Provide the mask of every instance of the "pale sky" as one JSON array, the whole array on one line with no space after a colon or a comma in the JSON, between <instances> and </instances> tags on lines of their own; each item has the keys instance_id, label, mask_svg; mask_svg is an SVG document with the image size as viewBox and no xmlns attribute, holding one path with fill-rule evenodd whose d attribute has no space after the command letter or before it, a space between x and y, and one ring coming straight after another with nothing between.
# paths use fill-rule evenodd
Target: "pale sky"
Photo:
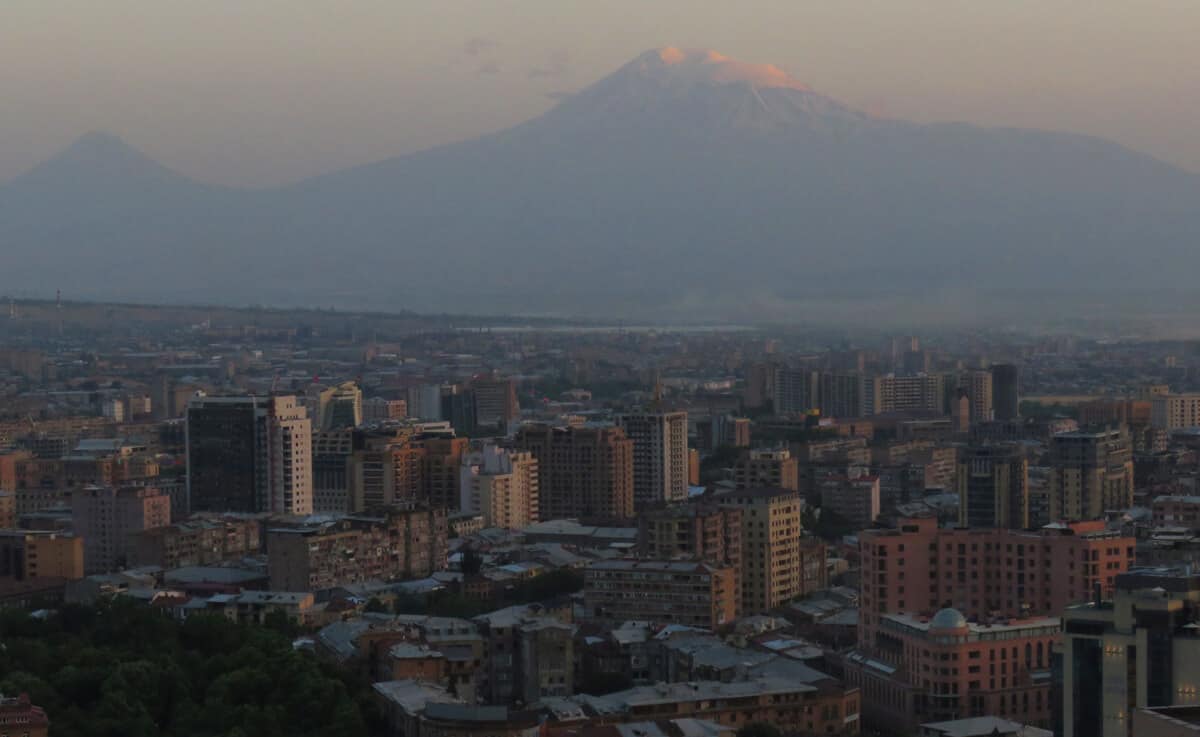
<instances>
[{"instance_id":1,"label":"pale sky","mask_svg":"<svg viewBox=\"0 0 1200 737\"><path fill-rule=\"evenodd\" d=\"M9 179L91 130L112 131L165 164L203 181L248 186L276 184L497 130L534 116L553 104L553 95L583 88L648 49L670 45L714 49L740 60L776 64L820 92L878 114L921 121L951 120L1075 131L1108 138L1200 172L1200 0L425 0L0 0L0 183Z\"/></svg>"}]
</instances>

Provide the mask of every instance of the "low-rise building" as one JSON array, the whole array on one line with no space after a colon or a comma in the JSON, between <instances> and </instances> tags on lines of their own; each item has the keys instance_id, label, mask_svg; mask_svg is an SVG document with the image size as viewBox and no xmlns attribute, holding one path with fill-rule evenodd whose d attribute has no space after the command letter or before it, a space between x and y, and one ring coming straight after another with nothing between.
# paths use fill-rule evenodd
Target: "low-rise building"
<instances>
[{"instance_id":1,"label":"low-rise building","mask_svg":"<svg viewBox=\"0 0 1200 737\"><path fill-rule=\"evenodd\" d=\"M85 576L83 538L58 533L17 530L2 530L0 534L0 577L21 581L47 578L56 579L75 580Z\"/></svg>"},{"instance_id":2,"label":"low-rise building","mask_svg":"<svg viewBox=\"0 0 1200 737\"><path fill-rule=\"evenodd\" d=\"M136 534L130 564L136 566L156 566L167 569L189 566L206 566L258 553L261 549L261 522L257 518L236 516L198 516L191 519L142 531Z\"/></svg>"},{"instance_id":3,"label":"low-rise building","mask_svg":"<svg viewBox=\"0 0 1200 737\"><path fill-rule=\"evenodd\" d=\"M47 737L49 730L49 720L43 709L32 704L28 694L23 693L13 697L0 696L0 733L7 735L26 737Z\"/></svg>"},{"instance_id":4,"label":"low-rise building","mask_svg":"<svg viewBox=\"0 0 1200 737\"><path fill-rule=\"evenodd\" d=\"M734 728L757 722L769 722L785 733L836 735L857 735L860 731L858 689L824 688L778 676L764 676L757 678L732 682L699 681L642 686L601 696L580 695L567 699L543 701L543 709L548 712L550 726L580 722L596 724L617 724L636 721L698 717Z\"/></svg>"},{"instance_id":5,"label":"low-rise building","mask_svg":"<svg viewBox=\"0 0 1200 737\"><path fill-rule=\"evenodd\" d=\"M659 622L671 622L710 629L735 620L737 610L737 572L733 567L700 561L644 560L612 560L593 562L585 571L584 604L587 615L591 618L613 622L632 620Z\"/></svg>"},{"instance_id":6,"label":"low-rise building","mask_svg":"<svg viewBox=\"0 0 1200 737\"><path fill-rule=\"evenodd\" d=\"M882 616L874 649L852 651L843 658L847 683L860 687L864 694L864 719L867 727L915 730L920 723L970 717L999 716L1044 728L1052 724L1051 651L1062 629L1058 617L971 623L958 610L946 608L929 617L898 614Z\"/></svg>"},{"instance_id":7,"label":"low-rise building","mask_svg":"<svg viewBox=\"0 0 1200 737\"><path fill-rule=\"evenodd\" d=\"M414 507L408 509L390 508L377 513L343 517L334 521L291 527L282 526L269 529L267 533L267 547L272 590L284 591L318 591L345 584L376 580L382 581L424 577L445 568L447 553L447 527L445 510Z\"/></svg>"}]
</instances>

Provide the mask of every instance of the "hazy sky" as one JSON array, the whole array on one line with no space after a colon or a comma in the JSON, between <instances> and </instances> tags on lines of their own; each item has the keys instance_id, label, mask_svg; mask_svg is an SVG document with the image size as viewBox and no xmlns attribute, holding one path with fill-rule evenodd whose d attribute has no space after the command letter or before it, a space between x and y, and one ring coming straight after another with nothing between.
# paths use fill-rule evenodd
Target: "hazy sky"
<instances>
[{"instance_id":1,"label":"hazy sky","mask_svg":"<svg viewBox=\"0 0 1200 737\"><path fill-rule=\"evenodd\" d=\"M488 132L534 116L553 104L552 96L590 84L646 49L668 45L711 48L746 61L775 63L817 90L857 107L895 117L1060 129L1102 135L1200 172L1200 0L476 0L0 0L0 181L6 181L90 129L114 132L164 163L205 181L254 186L276 183Z\"/></svg>"}]
</instances>

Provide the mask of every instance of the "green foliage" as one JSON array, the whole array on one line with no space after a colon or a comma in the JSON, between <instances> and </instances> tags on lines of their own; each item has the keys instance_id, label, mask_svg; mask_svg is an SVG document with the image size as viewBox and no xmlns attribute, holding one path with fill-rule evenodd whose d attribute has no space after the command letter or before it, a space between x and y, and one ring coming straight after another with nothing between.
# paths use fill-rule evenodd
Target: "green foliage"
<instances>
[{"instance_id":1,"label":"green foliage","mask_svg":"<svg viewBox=\"0 0 1200 737\"><path fill-rule=\"evenodd\" d=\"M67 605L43 622L16 611L0 611L0 693L26 692L51 715L54 737L195 737L211 735L269 737L373 734L378 723L368 687L292 648L289 632L295 625L285 618L268 626L238 625L221 616L196 614L181 624L140 603L117 600L94 609Z\"/></svg>"},{"instance_id":2,"label":"green foliage","mask_svg":"<svg viewBox=\"0 0 1200 737\"><path fill-rule=\"evenodd\" d=\"M802 525L803 529L827 541L837 542L846 536L859 532L847 520L831 510L819 507L805 506L802 513Z\"/></svg>"},{"instance_id":3,"label":"green foliage","mask_svg":"<svg viewBox=\"0 0 1200 737\"><path fill-rule=\"evenodd\" d=\"M1046 403L1030 400L1020 401L1019 410L1021 417L1035 419L1043 419L1064 418L1079 419L1079 406L1074 404Z\"/></svg>"},{"instance_id":4,"label":"green foliage","mask_svg":"<svg viewBox=\"0 0 1200 737\"><path fill-rule=\"evenodd\" d=\"M574 593L582 590L584 583L584 578L582 573L573 569L561 568L534 577L515 586L509 596L509 603L515 604L539 602Z\"/></svg>"},{"instance_id":5,"label":"green foliage","mask_svg":"<svg viewBox=\"0 0 1200 737\"><path fill-rule=\"evenodd\" d=\"M584 578L581 572L569 569L557 569L516 584L493 599L475 599L450 591L440 591L424 596L405 593L398 594L394 607L396 614L427 614L433 616L452 617L468 619L504 606L542 602L583 590Z\"/></svg>"}]
</instances>

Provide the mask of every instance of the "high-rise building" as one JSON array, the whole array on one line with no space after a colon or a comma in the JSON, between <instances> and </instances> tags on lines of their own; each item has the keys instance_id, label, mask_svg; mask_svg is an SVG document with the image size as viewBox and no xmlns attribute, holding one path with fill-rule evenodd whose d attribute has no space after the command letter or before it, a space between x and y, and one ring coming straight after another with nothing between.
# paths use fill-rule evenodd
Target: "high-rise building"
<instances>
[{"instance_id":1,"label":"high-rise building","mask_svg":"<svg viewBox=\"0 0 1200 737\"><path fill-rule=\"evenodd\" d=\"M873 475L849 476L839 475L826 475L818 481L817 486L820 496L822 514L831 513L855 530L869 528L879 516L881 511L881 494L880 477Z\"/></svg>"},{"instance_id":2,"label":"high-rise building","mask_svg":"<svg viewBox=\"0 0 1200 737\"><path fill-rule=\"evenodd\" d=\"M1123 510L1132 506L1134 474L1131 443L1124 427L1115 429L1062 433L1052 437L1048 464L1050 469L1048 489L1049 514L1051 520L1084 520L1101 518L1108 510Z\"/></svg>"},{"instance_id":3,"label":"high-rise building","mask_svg":"<svg viewBox=\"0 0 1200 737\"><path fill-rule=\"evenodd\" d=\"M1018 443L971 446L963 449L960 456L957 475L959 502L959 525L967 527L1024 529L1030 526L1028 464L1023 448Z\"/></svg>"},{"instance_id":4,"label":"high-rise building","mask_svg":"<svg viewBox=\"0 0 1200 737\"><path fill-rule=\"evenodd\" d=\"M992 375L989 371L979 370L968 372L962 379L962 387L966 392L969 403L970 421L972 425L988 422L994 420L994 399Z\"/></svg>"},{"instance_id":5,"label":"high-rise building","mask_svg":"<svg viewBox=\"0 0 1200 737\"><path fill-rule=\"evenodd\" d=\"M741 603L740 584L742 564L742 509L735 507L719 506L705 501L671 506L645 511L638 515L639 530L637 552L640 558L663 560L697 560L730 567L735 571L735 583L737 587L735 611L740 612Z\"/></svg>"},{"instance_id":6,"label":"high-rise building","mask_svg":"<svg viewBox=\"0 0 1200 737\"><path fill-rule=\"evenodd\" d=\"M344 514L351 511L349 466L350 460L355 450L358 435L352 427L313 432L312 437L313 448L311 456L313 497L313 512L319 514Z\"/></svg>"},{"instance_id":7,"label":"high-rise building","mask_svg":"<svg viewBox=\"0 0 1200 737\"><path fill-rule=\"evenodd\" d=\"M623 414L618 417L618 424L633 443L634 500L636 505L652 505L686 500L688 493L688 451L687 438L688 430L687 413L682 411L647 411Z\"/></svg>"},{"instance_id":8,"label":"high-rise building","mask_svg":"<svg viewBox=\"0 0 1200 737\"><path fill-rule=\"evenodd\" d=\"M365 447L355 451L348 462L349 511L356 513L371 509L428 500L429 496L425 475L426 449L404 440L370 443Z\"/></svg>"},{"instance_id":9,"label":"high-rise building","mask_svg":"<svg viewBox=\"0 0 1200 737\"><path fill-rule=\"evenodd\" d=\"M318 423L321 430L358 427L363 421L363 402L361 390L355 382L345 382L320 392L318 402Z\"/></svg>"},{"instance_id":10,"label":"high-rise building","mask_svg":"<svg viewBox=\"0 0 1200 737\"><path fill-rule=\"evenodd\" d=\"M822 415L839 418L854 418L866 416L868 409L867 384L865 375L857 371L849 372L824 372L819 375L818 405Z\"/></svg>"},{"instance_id":11,"label":"high-rise building","mask_svg":"<svg viewBox=\"0 0 1200 737\"><path fill-rule=\"evenodd\" d=\"M443 419L441 401L441 387L437 384L422 384L408 387L406 391L407 416L430 421L438 421Z\"/></svg>"},{"instance_id":12,"label":"high-rise building","mask_svg":"<svg viewBox=\"0 0 1200 737\"><path fill-rule=\"evenodd\" d=\"M750 488L773 487L788 489L794 491L799 489L798 462L787 449L758 449L745 452L739 457L734 466L734 483L736 488Z\"/></svg>"},{"instance_id":13,"label":"high-rise building","mask_svg":"<svg viewBox=\"0 0 1200 737\"><path fill-rule=\"evenodd\" d=\"M487 443L464 454L460 474L460 510L465 513L482 515L484 527L519 529L539 520L538 501L538 462L529 451L511 451L491 443Z\"/></svg>"},{"instance_id":14,"label":"high-rise building","mask_svg":"<svg viewBox=\"0 0 1200 737\"><path fill-rule=\"evenodd\" d=\"M460 492L459 487L462 458L469 448L469 440L465 437L423 436L409 441L413 446L422 450L422 481L424 485L423 496L432 507L449 510L457 510L460 502Z\"/></svg>"},{"instance_id":15,"label":"high-rise building","mask_svg":"<svg viewBox=\"0 0 1200 737\"><path fill-rule=\"evenodd\" d=\"M491 433L507 434L510 424L518 418L520 412L515 383L512 379L502 379L479 377L471 381L469 390L473 395L473 405L475 414L474 423L477 429L481 428Z\"/></svg>"},{"instance_id":16,"label":"high-rise building","mask_svg":"<svg viewBox=\"0 0 1200 737\"><path fill-rule=\"evenodd\" d=\"M407 416L407 403L405 399L388 399L381 397L373 397L363 401L362 406L363 410L362 417L364 423L370 424L403 419Z\"/></svg>"},{"instance_id":17,"label":"high-rise building","mask_svg":"<svg viewBox=\"0 0 1200 737\"><path fill-rule=\"evenodd\" d=\"M1200 704L1196 683L1200 683L1200 641L1195 633L1200 616L1200 574L1171 569L1137 569L1116 577L1115 589L1109 600L1097 600L1071 607L1063 613L1061 734L1065 737L1139 737L1176 732L1137 731L1134 712L1150 707L1185 706L1196 709ZM1190 725L1178 734L1196 733L1196 726Z\"/></svg>"},{"instance_id":18,"label":"high-rise building","mask_svg":"<svg viewBox=\"0 0 1200 737\"><path fill-rule=\"evenodd\" d=\"M775 488L760 488L729 491L716 495L713 500L720 505L741 510L742 526L742 569L740 580L743 614L764 613L801 595L800 544L801 527L800 514L802 505L799 492Z\"/></svg>"},{"instance_id":19,"label":"high-rise building","mask_svg":"<svg viewBox=\"0 0 1200 737\"><path fill-rule=\"evenodd\" d=\"M774 412L779 415L804 413L819 406L818 390L820 386L819 373L811 367L779 367L773 374L773 387Z\"/></svg>"},{"instance_id":20,"label":"high-rise building","mask_svg":"<svg viewBox=\"0 0 1200 737\"><path fill-rule=\"evenodd\" d=\"M775 363L758 363L749 365L746 370L743 400L745 407L757 409L765 406L776 399L775 389L776 375L779 368Z\"/></svg>"},{"instance_id":21,"label":"high-rise building","mask_svg":"<svg viewBox=\"0 0 1200 737\"><path fill-rule=\"evenodd\" d=\"M620 428L608 426L556 426L545 424L523 425L516 434L515 447L531 453L538 463L540 518L546 520L576 518L629 518L634 516L633 443Z\"/></svg>"},{"instance_id":22,"label":"high-rise building","mask_svg":"<svg viewBox=\"0 0 1200 737\"><path fill-rule=\"evenodd\" d=\"M1200 393L1188 394L1152 394L1149 399L1151 406L1151 423L1154 428L1166 431L1200 426Z\"/></svg>"},{"instance_id":23,"label":"high-rise building","mask_svg":"<svg viewBox=\"0 0 1200 737\"><path fill-rule=\"evenodd\" d=\"M867 388L869 406L866 411L871 414L883 414L895 412L918 412L941 413L944 402L944 377L939 374L918 374L914 375L889 375L870 377Z\"/></svg>"},{"instance_id":24,"label":"high-rise building","mask_svg":"<svg viewBox=\"0 0 1200 737\"><path fill-rule=\"evenodd\" d=\"M88 574L110 572L128 566L132 558L136 540L135 535L148 529L169 525L171 521L170 496L154 487L90 487L73 491L71 498L73 531L84 539L84 567Z\"/></svg>"},{"instance_id":25,"label":"high-rise building","mask_svg":"<svg viewBox=\"0 0 1200 737\"><path fill-rule=\"evenodd\" d=\"M303 515L312 513L311 424L306 411L293 396L280 395L269 397L244 396L234 397L195 397L187 408L187 484L189 509L196 511L262 512Z\"/></svg>"},{"instance_id":26,"label":"high-rise building","mask_svg":"<svg viewBox=\"0 0 1200 737\"><path fill-rule=\"evenodd\" d=\"M1019 367L1014 364L996 364L991 367L995 420L1005 421L1016 420L1019 416Z\"/></svg>"}]
</instances>

